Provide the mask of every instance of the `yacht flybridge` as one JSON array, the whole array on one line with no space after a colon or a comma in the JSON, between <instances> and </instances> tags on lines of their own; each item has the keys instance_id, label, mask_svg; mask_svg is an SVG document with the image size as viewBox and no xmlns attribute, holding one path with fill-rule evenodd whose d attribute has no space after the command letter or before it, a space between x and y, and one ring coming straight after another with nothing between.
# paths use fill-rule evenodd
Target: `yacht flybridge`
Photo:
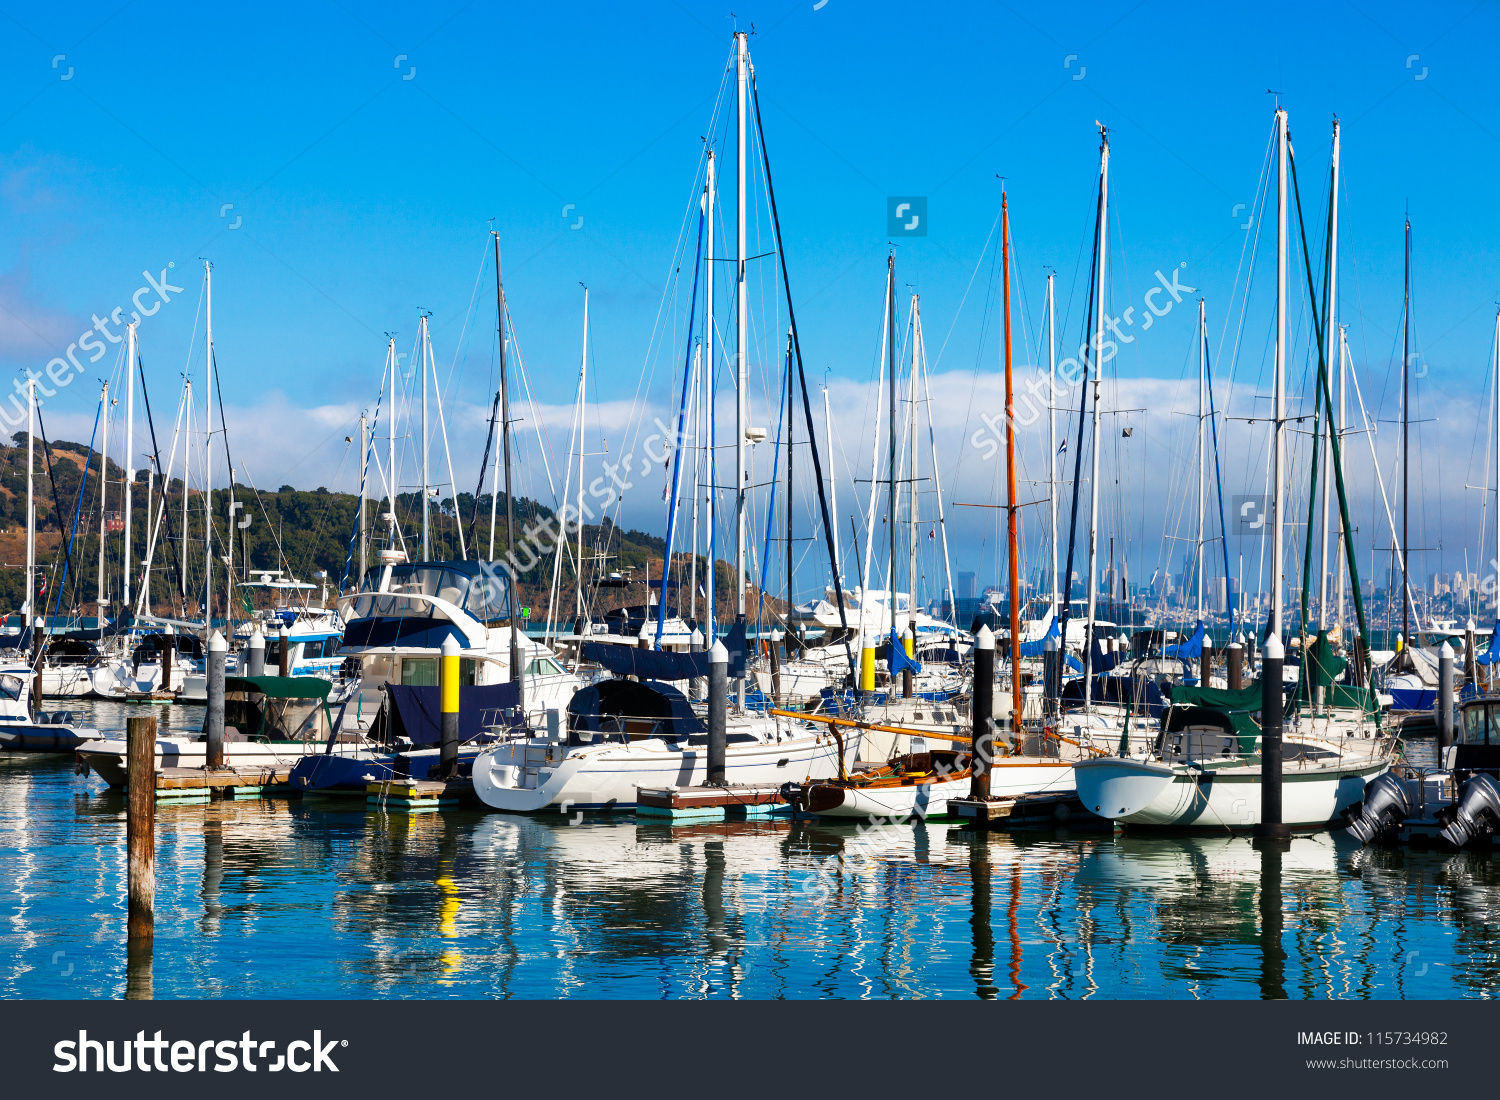
<instances>
[{"instance_id":1,"label":"yacht flybridge","mask_svg":"<svg viewBox=\"0 0 1500 1100\"><path fill-rule=\"evenodd\" d=\"M462 683L470 685L500 684L511 681L510 580L503 569L487 561L443 561L402 564L387 562L381 569L369 572L360 591L339 598L339 611L346 624L341 654L360 660L362 712L373 717L383 685L434 686L438 685L438 656L443 642L452 637L461 649ZM520 676L527 721L542 724L546 710L565 707L581 681L563 669L548 648L520 634L517 645L524 661Z\"/></svg>"}]
</instances>

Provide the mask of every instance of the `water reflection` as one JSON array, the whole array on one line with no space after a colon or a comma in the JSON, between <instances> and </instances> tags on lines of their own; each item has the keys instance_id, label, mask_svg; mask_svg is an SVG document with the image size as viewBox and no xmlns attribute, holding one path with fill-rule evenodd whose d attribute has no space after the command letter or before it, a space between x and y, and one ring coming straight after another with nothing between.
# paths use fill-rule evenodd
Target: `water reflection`
<instances>
[{"instance_id":1,"label":"water reflection","mask_svg":"<svg viewBox=\"0 0 1500 1100\"><path fill-rule=\"evenodd\" d=\"M11 759L0 773L0 992L11 997L384 996L388 997L1295 998L1491 997L1500 992L1500 866L1491 853L1360 848L1337 836L1298 837L1274 850L1231 836L1157 838L1091 833L973 833L937 823L876 829L778 820L672 825L623 816L568 822L461 811L419 815L378 812L359 799L258 800L158 807L155 966L127 958L124 941L124 800L61 762L20 764Z\"/></svg>"}]
</instances>

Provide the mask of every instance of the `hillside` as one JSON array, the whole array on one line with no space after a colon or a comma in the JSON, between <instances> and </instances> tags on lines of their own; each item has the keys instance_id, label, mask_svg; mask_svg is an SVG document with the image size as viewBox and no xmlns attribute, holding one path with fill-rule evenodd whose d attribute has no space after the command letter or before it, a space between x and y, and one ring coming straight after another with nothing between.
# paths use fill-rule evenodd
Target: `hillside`
<instances>
[{"instance_id":1,"label":"hillside","mask_svg":"<svg viewBox=\"0 0 1500 1100\"><path fill-rule=\"evenodd\" d=\"M330 593L358 583L357 495L283 485L274 492L238 485L212 492L215 561L214 615L225 613L226 531L234 531L233 568L239 580L259 570L282 570L296 579L319 584L325 572ZM38 440L35 479L38 520L38 563L47 585L43 600L48 612L94 615L97 606L101 483L98 455L84 445L59 440L47 452ZM151 605L156 614L202 615L204 504L202 490L187 490L185 542L183 484L175 478L167 490L167 509L161 511L161 488L140 471L132 488L131 534L134 590L149 543L148 506L160 517L152 570ZM665 540L645 532L621 529L606 519L584 528L584 554L589 584L610 573L621 574L618 584L598 589L595 612L646 601L645 577L659 584ZM24 596L26 451L23 433L13 447L0 446L0 605L18 610ZM461 515L464 542L474 558L471 536L488 558L490 500L466 495L435 502L430 513L431 559L459 558ZM111 458L103 480L107 490L105 556L106 595L113 607L122 594L124 472ZM520 552L522 602L537 620L544 618L555 564L551 553ZM420 494L407 492L397 499L399 528L410 557L420 558ZM570 619L575 605L577 535L573 534L562 564L558 619ZM688 612L690 554L675 554L668 603ZM526 497L515 500L518 537L554 515L550 509ZM373 501L369 509L370 565L373 569L388 526L381 516L385 502ZM732 614L732 569L720 561L716 579L720 618ZM497 501L495 557L506 557L504 494ZM706 563L700 555L697 572L701 587ZM782 611L782 603L768 598L768 610ZM230 525L230 494L239 511ZM59 581L66 573L61 603L57 602ZM189 595L184 604L179 594L184 584Z\"/></svg>"}]
</instances>

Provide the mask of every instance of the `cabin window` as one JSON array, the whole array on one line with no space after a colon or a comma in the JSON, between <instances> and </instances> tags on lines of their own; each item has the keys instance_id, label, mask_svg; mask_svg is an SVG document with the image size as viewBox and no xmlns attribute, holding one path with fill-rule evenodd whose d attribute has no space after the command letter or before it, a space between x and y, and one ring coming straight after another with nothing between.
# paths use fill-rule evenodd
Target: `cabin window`
<instances>
[{"instance_id":1,"label":"cabin window","mask_svg":"<svg viewBox=\"0 0 1500 1100\"><path fill-rule=\"evenodd\" d=\"M437 686L439 682L439 658L427 658L407 657L401 659L400 684L404 686ZM460 658L460 686L471 686L475 685L476 661L469 658Z\"/></svg>"},{"instance_id":2,"label":"cabin window","mask_svg":"<svg viewBox=\"0 0 1500 1100\"><path fill-rule=\"evenodd\" d=\"M556 663L549 658L535 658L528 663L524 673L529 676L541 676L562 675L563 671Z\"/></svg>"},{"instance_id":3,"label":"cabin window","mask_svg":"<svg viewBox=\"0 0 1500 1100\"><path fill-rule=\"evenodd\" d=\"M13 701L19 699L24 689L24 682L20 677L9 675L0 675L0 697Z\"/></svg>"},{"instance_id":4,"label":"cabin window","mask_svg":"<svg viewBox=\"0 0 1500 1100\"><path fill-rule=\"evenodd\" d=\"M1487 743L1486 715L1487 707L1481 705L1468 707L1463 710L1463 734L1462 739L1464 744L1480 744Z\"/></svg>"}]
</instances>

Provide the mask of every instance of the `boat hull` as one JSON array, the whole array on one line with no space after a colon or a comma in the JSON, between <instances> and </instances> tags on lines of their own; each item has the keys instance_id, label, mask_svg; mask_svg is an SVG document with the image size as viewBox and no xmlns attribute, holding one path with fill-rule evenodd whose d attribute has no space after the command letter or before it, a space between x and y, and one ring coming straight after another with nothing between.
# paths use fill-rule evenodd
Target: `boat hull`
<instances>
[{"instance_id":1,"label":"boat hull","mask_svg":"<svg viewBox=\"0 0 1500 1100\"><path fill-rule=\"evenodd\" d=\"M946 815L949 800L968 798L972 781L967 773L960 778L916 782L906 785L856 787L833 784L814 785L808 792L807 810L819 816L833 818L890 818L933 817ZM991 773L991 797L1013 797L1025 794L1073 793L1074 780L1071 762L1038 760L1034 763L994 763Z\"/></svg>"},{"instance_id":2,"label":"boat hull","mask_svg":"<svg viewBox=\"0 0 1500 1100\"><path fill-rule=\"evenodd\" d=\"M477 756L473 768L474 791L492 809L514 812L635 809L638 788L702 786L707 780L707 747L701 744L676 749L659 739L644 742L576 747L532 742L506 742ZM758 785L796 783L839 775L838 743L832 736L820 735L749 744L730 744L726 753L726 783ZM859 738L844 736L845 768L852 766Z\"/></svg>"},{"instance_id":3,"label":"boat hull","mask_svg":"<svg viewBox=\"0 0 1500 1100\"><path fill-rule=\"evenodd\" d=\"M0 751L43 753L72 753L84 746L102 740L101 735L97 729L52 724L8 723L0 727Z\"/></svg>"},{"instance_id":4,"label":"boat hull","mask_svg":"<svg viewBox=\"0 0 1500 1100\"><path fill-rule=\"evenodd\" d=\"M224 764L228 767L263 767L278 768L293 765L305 755L323 751L322 742L273 744L255 742L227 742L223 744ZM124 786L126 782L126 744L123 739L109 738L82 746L77 751L78 758L111 786ZM157 738L155 768L203 768L206 764L207 742L174 738Z\"/></svg>"},{"instance_id":5,"label":"boat hull","mask_svg":"<svg viewBox=\"0 0 1500 1100\"><path fill-rule=\"evenodd\" d=\"M1077 791L1085 809L1129 827L1246 830L1260 823L1262 779L1260 766L1197 767L1165 764L1137 758L1105 757L1079 762L1073 767ZM1336 768L1285 769L1282 780L1283 823L1294 828L1319 828L1329 824L1362 799L1365 783L1388 770L1389 761L1379 757Z\"/></svg>"}]
</instances>

